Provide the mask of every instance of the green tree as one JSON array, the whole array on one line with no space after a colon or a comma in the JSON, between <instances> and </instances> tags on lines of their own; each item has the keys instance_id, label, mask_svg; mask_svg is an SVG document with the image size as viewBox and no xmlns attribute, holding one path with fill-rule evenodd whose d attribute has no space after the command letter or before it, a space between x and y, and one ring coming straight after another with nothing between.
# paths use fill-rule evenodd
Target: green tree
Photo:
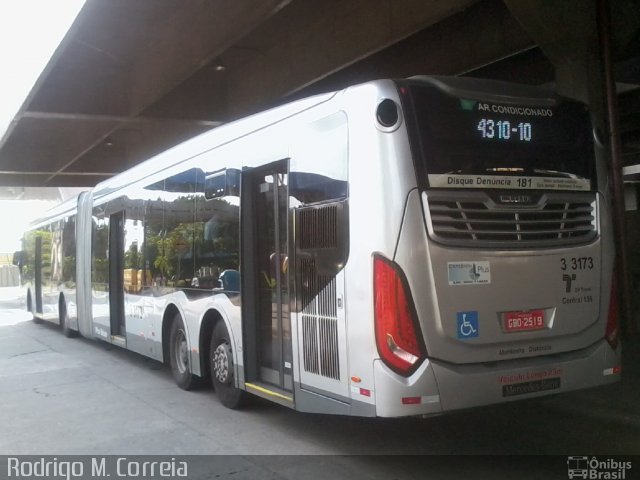
<instances>
[{"instance_id":1,"label":"green tree","mask_svg":"<svg viewBox=\"0 0 640 480\"><path fill-rule=\"evenodd\" d=\"M136 269L141 268L141 257L139 248L137 242L133 242L125 253L124 260L124 269Z\"/></svg>"},{"instance_id":2,"label":"green tree","mask_svg":"<svg viewBox=\"0 0 640 480\"><path fill-rule=\"evenodd\" d=\"M36 237L42 237L42 243L41 253L42 257L42 276L47 279L51 274L51 249L52 233L47 229L39 229L26 232L23 238L23 248L25 255L23 264L22 277L25 282L35 282L35 251Z\"/></svg>"}]
</instances>

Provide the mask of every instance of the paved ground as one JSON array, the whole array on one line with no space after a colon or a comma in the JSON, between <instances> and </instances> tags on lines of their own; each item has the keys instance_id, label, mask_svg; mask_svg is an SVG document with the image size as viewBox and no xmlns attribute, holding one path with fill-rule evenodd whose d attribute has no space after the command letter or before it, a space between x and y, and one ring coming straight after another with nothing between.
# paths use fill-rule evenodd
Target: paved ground
<instances>
[{"instance_id":1,"label":"paved ground","mask_svg":"<svg viewBox=\"0 0 640 480\"><path fill-rule=\"evenodd\" d=\"M232 411L221 407L212 391L183 392L174 385L169 371L158 363L100 342L80 338L66 339L53 324L34 324L22 311L0 311L0 454L165 454L176 455L191 454L370 455L393 454L425 455L440 454L550 454L562 455L591 454L640 454L640 343L629 344L625 351L623 381L613 386L539 400L520 402L425 419L368 419L302 414L257 399L243 411ZM317 465L318 471L329 475L332 468L339 468L345 479L354 468L361 478L368 465L370 479L394 464L372 457L358 457L329 462L320 458L304 461ZM232 470L241 462L248 479L255 476L255 468L263 472L264 457L234 457L223 467ZM289 457L273 458L268 463L278 465L277 472L295 472L299 463ZM401 468L409 468L413 461L402 463Z\"/></svg>"}]
</instances>

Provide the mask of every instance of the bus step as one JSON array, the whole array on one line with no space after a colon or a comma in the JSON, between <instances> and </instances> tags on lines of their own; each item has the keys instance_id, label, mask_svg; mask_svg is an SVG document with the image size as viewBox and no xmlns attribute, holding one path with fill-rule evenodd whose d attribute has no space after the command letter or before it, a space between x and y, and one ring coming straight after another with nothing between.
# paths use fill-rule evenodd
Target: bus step
<instances>
[{"instance_id":1,"label":"bus step","mask_svg":"<svg viewBox=\"0 0 640 480\"><path fill-rule=\"evenodd\" d=\"M268 384L258 382L252 383L245 382L245 387L247 391L253 394L290 408L294 407L293 393Z\"/></svg>"},{"instance_id":2,"label":"bus step","mask_svg":"<svg viewBox=\"0 0 640 480\"><path fill-rule=\"evenodd\" d=\"M111 343L117 346L121 347L126 348L126 339L124 336L118 335L111 335Z\"/></svg>"}]
</instances>

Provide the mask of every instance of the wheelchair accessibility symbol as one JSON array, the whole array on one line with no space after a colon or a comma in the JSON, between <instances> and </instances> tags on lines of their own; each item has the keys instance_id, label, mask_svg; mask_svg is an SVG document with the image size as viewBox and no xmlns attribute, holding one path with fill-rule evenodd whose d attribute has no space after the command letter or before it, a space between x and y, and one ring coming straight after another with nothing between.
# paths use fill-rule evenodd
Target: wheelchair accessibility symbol
<instances>
[{"instance_id":1,"label":"wheelchair accessibility symbol","mask_svg":"<svg viewBox=\"0 0 640 480\"><path fill-rule=\"evenodd\" d=\"M478 311L470 311L466 312L457 312L457 339L464 339L471 338L479 336L478 315Z\"/></svg>"}]
</instances>

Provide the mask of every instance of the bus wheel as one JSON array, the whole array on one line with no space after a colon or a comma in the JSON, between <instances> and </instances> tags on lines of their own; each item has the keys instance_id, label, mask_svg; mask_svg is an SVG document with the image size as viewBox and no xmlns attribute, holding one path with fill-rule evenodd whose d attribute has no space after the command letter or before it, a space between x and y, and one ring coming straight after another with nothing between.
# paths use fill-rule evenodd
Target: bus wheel
<instances>
[{"instance_id":1,"label":"bus wheel","mask_svg":"<svg viewBox=\"0 0 640 480\"><path fill-rule=\"evenodd\" d=\"M67 312L65 307L61 313L60 320L62 333L68 338L72 338L76 336L77 332L69 328L69 318Z\"/></svg>"},{"instance_id":2,"label":"bus wheel","mask_svg":"<svg viewBox=\"0 0 640 480\"><path fill-rule=\"evenodd\" d=\"M235 381L233 357L233 352L231 346L230 338L224 322L220 320L216 324L212 333L210 345L210 367L212 382L219 399L224 406L228 408L235 409L240 407L244 404L246 393L235 386Z\"/></svg>"},{"instance_id":3,"label":"bus wheel","mask_svg":"<svg viewBox=\"0 0 640 480\"><path fill-rule=\"evenodd\" d=\"M196 388L198 384L198 377L190 372L190 354L185 330L183 321L180 315L176 315L171 324L169 346L170 350L169 355L172 374L175 382L180 389L189 390Z\"/></svg>"},{"instance_id":4,"label":"bus wheel","mask_svg":"<svg viewBox=\"0 0 640 480\"><path fill-rule=\"evenodd\" d=\"M33 303L31 293L32 292L28 291L27 296L27 311L32 314L32 321L37 324L41 323L43 321L37 317L35 313L35 309L33 307Z\"/></svg>"},{"instance_id":5,"label":"bus wheel","mask_svg":"<svg viewBox=\"0 0 640 480\"><path fill-rule=\"evenodd\" d=\"M29 291L28 291L26 299L26 306L27 312L28 312L33 314L34 312L32 302L31 292Z\"/></svg>"}]
</instances>

